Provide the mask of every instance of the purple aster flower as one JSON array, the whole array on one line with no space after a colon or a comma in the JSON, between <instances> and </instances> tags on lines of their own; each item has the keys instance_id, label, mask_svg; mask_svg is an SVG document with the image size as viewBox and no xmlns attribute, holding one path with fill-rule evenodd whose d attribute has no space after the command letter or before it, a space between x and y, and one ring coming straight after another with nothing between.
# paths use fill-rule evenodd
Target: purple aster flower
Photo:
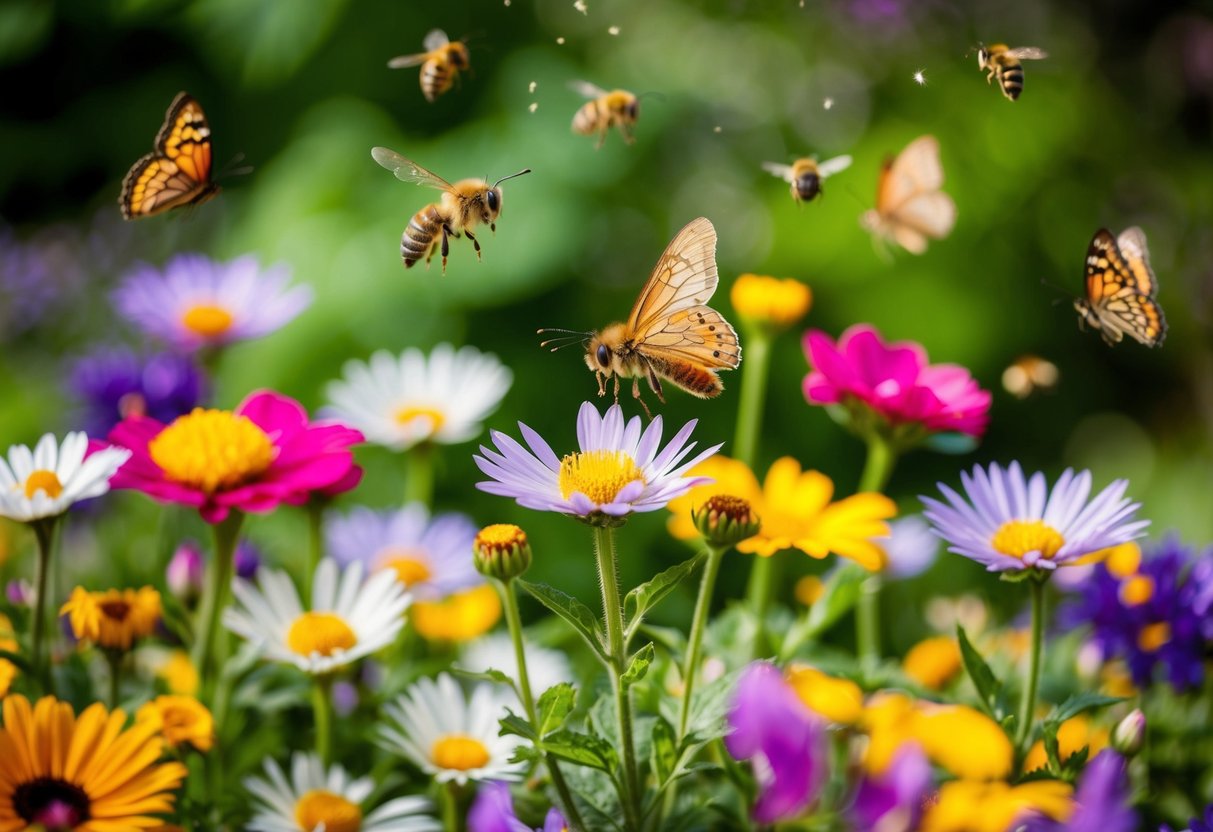
<instances>
[{"instance_id":1,"label":"purple aster flower","mask_svg":"<svg viewBox=\"0 0 1213 832\"><path fill-rule=\"evenodd\" d=\"M668 502L710 479L685 475L691 468L719 451L719 443L685 461L697 443L687 442L698 420L691 420L661 449L663 418L657 415L644 431L639 415L625 422L620 405L612 405L602 417L589 401L580 407L577 423L579 451L558 457L540 435L520 421L519 428L530 450L498 430L490 432L497 451L481 446L481 455L473 456L477 466L492 480L478 483L476 487L489 493L514 498L521 506L581 517L604 514L618 517L664 508Z\"/></svg>"},{"instance_id":2,"label":"purple aster flower","mask_svg":"<svg viewBox=\"0 0 1213 832\"><path fill-rule=\"evenodd\" d=\"M1213 832L1213 804L1209 804L1203 811L1200 817L1194 817L1189 820L1187 826L1180 832ZM1175 832L1169 824L1162 824L1160 828L1159 832Z\"/></svg>"},{"instance_id":3,"label":"purple aster flower","mask_svg":"<svg viewBox=\"0 0 1213 832\"><path fill-rule=\"evenodd\" d=\"M467 516L455 513L442 514L431 517L422 503L412 503L396 511L376 511L363 507L355 508L346 515L330 514L326 524L327 551L343 566L355 561L363 563L367 570L393 569L414 597L423 600L437 600L485 582L474 566L472 547L478 528Z\"/></svg>"},{"instance_id":4,"label":"purple aster flower","mask_svg":"<svg viewBox=\"0 0 1213 832\"><path fill-rule=\"evenodd\" d=\"M162 271L147 265L137 267L114 293L114 302L119 311L147 334L179 349L188 351L262 337L277 330L296 317L312 302L312 290L306 286L287 287L290 277L289 269L281 264L262 271L253 255L245 256L227 263L217 263L202 255L182 254L171 259Z\"/></svg>"},{"instance_id":5,"label":"purple aster flower","mask_svg":"<svg viewBox=\"0 0 1213 832\"><path fill-rule=\"evenodd\" d=\"M161 354L143 358L124 348L107 348L77 360L71 368L69 386L85 405L80 422L90 436L104 439L115 425L128 416L149 416L166 424L198 407L208 397L208 386L204 376L188 357L168 354Z\"/></svg>"},{"instance_id":6,"label":"purple aster flower","mask_svg":"<svg viewBox=\"0 0 1213 832\"><path fill-rule=\"evenodd\" d=\"M0 226L0 341L12 340L37 326L44 318L79 297L78 288L85 280L85 273L78 256L79 242L74 232L63 226L48 227L27 241L20 240L6 227Z\"/></svg>"},{"instance_id":7,"label":"purple aster flower","mask_svg":"<svg viewBox=\"0 0 1213 832\"><path fill-rule=\"evenodd\" d=\"M886 770L879 775L867 775L860 783L850 812L854 830L858 832L888 832L917 829L924 803L932 788L932 767L922 750L916 743L907 743L900 748Z\"/></svg>"},{"instance_id":8,"label":"purple aster flower","mask_svg":"<svg viewBox=\"0 0 1213 832\"><path fill-rule=\"evenodd\" d=\"M1125 758L1106 748L1093 758L1084 769L1074 796L1075 810L1067 821L1061 822L1036 814L1011 827L1026 832L1132 832L1138 828L1138 817L1129 805L1130 789Z\"/></svg>"},{"instance_id":9,"label":"purple aster flower","mask_svg":"<svg viewBox=\"0 0 1213 832\"><path fill-rule=\"evenodd\" d=\"M764 825L800 814L818 794L824 782L826 754L824 726L800 699L777 668L767 662L754 662L747 667L737 682L728 718L731 731L725 738L726 748L735 759L751 761L759 788L759 796L753 810L754 820Z\"/></svg>"},{"instance_id":10,"label":"purple aster flower","mask_svg":"<svg viewBox=\"0 0 1213 832\"><path fill-rule=\"evenodd\" d=\"M1118 479L1090 500L1091 472L1064 471L1050 492L1043 473L1037 472L1028 480L1016 461L1006 469L991 463L988 470L975 466L971 475L961 472L964 497L940 482L939 487L948 503L925 497L920 498L927 509L923 514L931 521L934 533L949 544L948 550L984 564L989 571L1020 571L1033 568L1045 572L1070 564L1088 554L1144 536L1149 521L1134 519L1139 504L1123 497L1128 482Z\"/></svg>"},{"instance_id":11,"label":"purple aster flower","mask_svg":"<svg viewBox=\"0 0 1213 832\"><path fill-rule=\"evenodd\" d=\"M514 811L511 794L507 784L499 781L492 781L481 786L467 817L468 832L537 832L530 827L518 819ZM552 807L546 816L544 825L538 832L563 832L567 824L560 812Z\"/></svg>"}]
</instances>

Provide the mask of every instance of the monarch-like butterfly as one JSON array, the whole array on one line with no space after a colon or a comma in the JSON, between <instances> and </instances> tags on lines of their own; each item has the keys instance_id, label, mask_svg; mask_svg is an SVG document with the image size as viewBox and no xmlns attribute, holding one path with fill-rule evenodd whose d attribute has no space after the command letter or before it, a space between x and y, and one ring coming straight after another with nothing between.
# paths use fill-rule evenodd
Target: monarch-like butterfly
<instances>
[{"instance_id":1,"label":"monarch-like butterfly","mask_svg":"<svg viewBox=\"0 0 1213 832\"><path fill-rule=\"evenodd\" d=\"M196 100L186 92L179 92L169 107L163 124L155 139L154 151L137 160L124 179L119 202L124 218L133 219L150 216L181 206L199 204L218 194L219 188L211 179L212 153L209 127L202 109Z\"/></svg>"},{"instance_id":2,"label":"monarch-like butterfly","mask_svg":"<svg viewBox=\"0 0 1213 832\"><path fill-rule=\"evenodd\" d=\"M940 161L938 141L930 134L916 139L892 160L886 162L880 176L875 208L862 216L862 224L879 238L893 241L911 253L922 254L927 248L928 238L942 239L950 233L956 218L956 207L951 198L940 190L945 179Z\"/></svg>"},{"instance_id":3,"label":"monarch-like butterfly","mask_svg":"<svg viewBox=\"0 0 1213 832\"><path fill-rule=\"evenodd\" d=\"M1075 300L1074 305L1080 317L1080 325L1085 323L1098 330L1108 345L1116 344L1126 335L1149 347L1162 346L1168 328L1162 309L1155 299L1159 284L1150 266L1145 234L1139 227L1131 227L1115 237L1106 229L1097 230L1089 246L1085 263L1085 279L1086 296Z\"/></svg>"}]
</instances>

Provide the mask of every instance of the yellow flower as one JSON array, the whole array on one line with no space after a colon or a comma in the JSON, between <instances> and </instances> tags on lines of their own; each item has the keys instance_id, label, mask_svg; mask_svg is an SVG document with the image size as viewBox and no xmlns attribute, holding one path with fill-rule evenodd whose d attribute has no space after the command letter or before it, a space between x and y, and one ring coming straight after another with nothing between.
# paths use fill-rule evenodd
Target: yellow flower
<instances>
[{"instance_id":1,"label":"yellow flower","mask_svg":"<svg viewBox=\"0 0 1213 832\"><path fill-rule=\"evenodd\" d=\"M903 662L903 670L907 676L928 689L939 690L946 686L962 669L962 658L957 640L950 636L936 636L922 640L911 648Z\"/></svg>"},{"instance_id":2,"label":"yellow flower","mask_svg":"<svg viewBox=\"0 0 1213 832\"><path fill-rule=\"evenodd\" d=\"M472 640L491 630L500 619L502 611L500 599L494 588L486 583L468 590L455 593L439 601L416 601L411 608L413 626L422 636L431 641L463 642Z\"/></svg>"},{"instance_id":3,"label":"yellow flower","mask_svg":"<svg viewBox=\"0 0 1213 832\"><path fill-rule=\"evenodd\" d=\"M0 832L18 832L54 819L56 828L68 827L76 832L108 832L151 829L164 823L151 815L171 813L175 790L186 777L186 768L178 762L160 762L163 742L151 725L137 723L124 731L126 716L120 709L110 713L100 704L91 705L76 718L70 705L47 696L33 705L23 696L13 695L3 702L3 726L0 730Z\"/></svg>"},{"instance_id":4,"label":"yellow flower","mask_svg":"<svg viewBox=\"0 0 1213 832\"><path fill-rule=\"evenodd\" d=\"M1092 757L1109 745L1109 731L1105 728L1094 726L1086 716L1080 714L1063 723L1058 730L1057 736L1059 747L1059 756L1062 763L1073 754L1085 746L1089 749L1089 756ZM1024 771L1031 771L1045 767L1049 763L1043 741L1037 741L1029 751L1024 763Z\"/></svg>"},{"instance_id":5,"label":"yellow flower","mask_svg":"<svg viewBox=\"0 0 1213 832\"><path fill-rule=\"evenodd\" d=\"M69 601L60 609L60 615L69 614L73 634L79 640L87 640L103 648L129 650L135 640L150 635L160 619L161 606L159 593L150 587L100 592L89 592L81 587L75 587Z\"/></svg>"},{"instance_id":6,"label":"yellow flower","mask_svg":"<svg viewBox=\"0 0 1213 832\"><path fill-rule=\"evenodd\" d=\"M5 615L0 614L0 649L12 653L17 653L19 648L11 622ZM6 696L14 679L18 674L18 667L6 659L0 659L0 700Z\"/></svg>"},{"instance_id":7,"label":"yellow flower","mask_svg":"<svg viewBox=\"0 0 1213 832\"><path fill-rule=\"evenodd\" d=\"M865 766L878 775L886 769L901 746L909 742L917 743L931 761L958 777L970 779L993 779L1005 777L1010 773L1013 761L1013 746L1000 726L988 717L973 708L916 701L902 693L882 693L870 698L861 721L870 738Z\"/></svg>"},{"instance_id":8,"label":"yellow flower","mask_svg":"<svg viewBox=\"0 0 1213 832\"><path fill-rule=\"evenodd\" d=\"M174 650L156 670L156 675L163 680L170 693L182 696L195 696L199 687L199 675L188 654L182 650Z\"/></svg>"},{"instance_id":9,"label":"yellow flower","mask_svg":"<svg viewBox=\"0 0 1213 832\"><path fill-rule=\"evenodd\" d=\"M785 549L796 548L815 558L824 558L831 552L855 561L873 572L884 567L884 551L871 539L889 535L887 520L896 514L895 503L879 493L862 493L831 503L835 486L828 477L816 471L803 472L799 463L791 457L781 458L772 465L760 491L753 473L742 463L716 455L692 469L691 475L714 477L717 482L693 489L686 495L670 502L669 508L674 514L669 526L672 535L688 540L697 534L689 513L713 495L728 494L748 500L762 524L758 534L739 543L736 548L741 552L769 556Z\"/></svg>"},{"instance_id":10,"label":"yellow flower","mask_svg":"<svg viewBox=\"0 0 1213 832\"><path fill-rule=\"evenodd\" d=\"M831 722L848 725L858 722L863 715L863 694L861 688L851 680L830 676L808 665L795 664L788 668L786 675L788 682L806 706Z\"/></svg>"},{"instance_id":11,"label":"yellow flower","mask_svg":"<svg viewBox=\"0 0 1213 832\"><path fill-rule=\"evenodd\" d=\"M171 695L157 697L141 707L136 714L136 722L151 724L170 746L176 748L186 744L202 752L210 751L214 741L214 725L211 713L202 703L192 697Z\"/></svg>"},{"instance_id":12,"label":"yellow flower","mask_svg":"<svg viewBox=\"0 0 1213 832\"><path fill-rule=\"evenodd\" d=\"M1060 781L1042 780L1012 786L1004 782L980 782L960 780L946 783L940 789L937 801L926 811L919 832L1005 832L1017 817L1030 810L1035 810L1059 821L1065 821L1073 811L1070 786Z\"/></svg>"},{"instance_id":13,"label":"yellow flower","mask_svg":"<svg viewBox=\"0 0 1213 832\"><path fill-rule=\"evenodd\" d=\"M807 575L800 578L794 586L794 598L801 604L807 607L816 603L824 593L824 583L821 578L815 575Z\"/></svg>"},{"instance_id":14,"label":"yellow flower","mask_svg":"<svg viewBox=\"0 0 1213 832\"><path fill-rule=\"evenodd\" d=\"M1100 672L1101 680L1100 692L1106 695L1127 698L1135 697L1138 693L1137 689L1127 668L1123 662L1116 661L1104 665Z\"/></svg>"},{"instance_id":15,"label":"yellow flower","mask_svg":"<svg viewBox=\"0 0 1213 832\"><path fill-rule=\"evenodd\" d=\"M809 311L813 294L808 286L794 279L780 279L766 275L742 274L734 282L730 295L731 302L740 317L750 323L776 329L784 329L800 320Z\"/></svg>"}]
</instances>

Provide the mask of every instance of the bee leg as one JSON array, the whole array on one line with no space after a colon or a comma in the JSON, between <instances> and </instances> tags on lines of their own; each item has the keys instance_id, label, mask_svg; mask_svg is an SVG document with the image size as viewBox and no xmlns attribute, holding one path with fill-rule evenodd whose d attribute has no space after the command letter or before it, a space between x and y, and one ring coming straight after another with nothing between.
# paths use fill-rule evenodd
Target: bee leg
<instances>
[{"instance_id":1,"label":"bee leg","mask_svg":"<svg viewBox=\"0 0 1213 832\"><path fill-rule=\"evenodd\" d=\"M599 150L604 144L606 139L607 131L605 127L599 130L598 139L595 150Z\"/></svg>"},{"instance_id":2,"label":"bee leg","mask_svg":"<svg viewBox=\"0 0 1213 832\"><path fill-rule=\"evenodd\" d=\"M482 260L481 251L481 247L478 241L471 232L466 230L464 232L468 239L472 241L478 260Z\"/></svg>"},{"instance_id":3,"label":"bee leg","mask_svg":"<svg viewBox=\"0 0 1213 832\"><path fill-rule=\"evenodd\" d=\"M647 375L649 386L662 404L665 404L662 387L660 379L650 364Z\"/></svg>"},{"instance_id":4,"label":"bee leg","mask_svg":"<svg viewBox=\"0 0 1213 832\"><path fill-rule=\"evenodd\" d=\"M632 394L634 398L642 407L648 420L652 422L653 416L647 404L641 396L640 381L639 377L634 379L632 390Z\"/></svg>"},{"instance_id":5,"label":"bee leg","mask_svg":"<svg viewBox=\"0 0 1213 832\"><path fill-rule=\"evenodd\" d=\"M634 135L626 124L620 123L619 128L620 132L624 140L628 145L633 144L635 140Z\"/></svg>"},{"instance_id":6,"label":"bee leg","mask_svg":"<svg viewBox=\"0 0 1213 832\"><path fill-rule=\"evenodd\" d=\"M449 240L450 232L445 223L442 227L441 252L441 261L443 274L445 274L449 252Z\"/></svg>"},{"instance_id":7,"label":"bee leg","mask_svg":"<svg viewBox=\"0 0 1213 832\"><path fill-rule=\"evenodd\" d=\"M606 377L600 372L596 372L595 374L598 385L598 394L601 398L606 395L605 385Z\"/></svg>"},{"instance_id":8,"label":"bee leg","mask_svg":"<svg viewBox=\"0 0 1213 832\"><path fill-rule=\"evenodd\" d=\"M618 403L620 391L620 377L616 374L614 378L614 400L617 405Z\"/></svg>"}]
</instances>

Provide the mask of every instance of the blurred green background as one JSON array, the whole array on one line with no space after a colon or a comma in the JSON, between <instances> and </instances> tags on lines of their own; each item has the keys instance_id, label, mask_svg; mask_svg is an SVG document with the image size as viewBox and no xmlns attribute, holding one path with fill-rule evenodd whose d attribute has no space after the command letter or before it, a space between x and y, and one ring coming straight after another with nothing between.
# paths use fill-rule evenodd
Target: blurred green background
<instances>
[{"instance_id":1,"label":"blurred green background","mask_svg":"<svg viewBox=\"0 0 1213 832\"><path fill-rule=\"evenodd\" d=\"M1091 467L1099 485L1124 475L1158 531L1173 529L1196 544L1213 539L1213 365L1208 328L1213 312L1213 25L1209 4L978 2L879 0L679 3L672 0L589 0L584 15L568 0L446 0L437 4L319 0L306 4L218 0L67 3L8 0L0 10L0 212L7 235L41 240L55 253L45 316L29 330L0 314L0 446L73 427L62 362L99 344L137 341L109 307L108 294L132 263L195 250L223 260L252 251L265 263L284 262L317 293L312 308L276 335L229 350L220 369L217 400L230 407L255 387L274 387L317 409L345 360L451 340L495 353L515 372L515 384L489 425L516 434L517 419L535 427L560 452L572 447L575 409L597 389L574 349L552 355L538 347L537 326L596 328L623 317L666 242L687 221L704 214L717 225L722 286L713 303L733 319L727 288L741 271L796 277L812 285L816 300L807 324L834 333L869 320L891 338L920 340L936 361L964 363L994 395L992 428L979 450L965 458L918 452L902 461L890 489L904 506L974 462L1018 460L1056 475L1066 465ZM242 152L253 173L224 180L224 194L189 215L124 224L115 203L123 173L149 146L169 102L180 89L196 95L210 117L218 168ZM1127 342L1113 349L1078 329L1069 298L1081 291L1083 256L1094 230L1144 227L1171 329L1166 345L1155 352ZM534 169L534 175L507 183L497 235L483 234L484 260L455 240L448 272L402 269L397 248L404 224L436 194L395 180L369 157L382 143L451 179ZM879 258L856 218L872 204L881 159L928 131L936 135L959 219L953 234L920 257ZM596 592L587 528L477 492L471 445L443 449L436 502L487 522L519 522L535 540L537 577L588 598ZM796 331L777 342L759 469L785 453L834 477L841 496L856 487L863 450L800 394L806 364ZM99 535L78 537L72 571L99 570L113 581L158 579L163 556L150 541L156 513L141 496L114 495ZM575 78L646 94L633 147L612 134L601 149L568 129L581 100L566 84ZM433 26L469 40L473 71L432 106L421 97L416 70L389 71L388 58L417 50ZM978 566L948 555L904 593L887 596L899 648L921 633L916 600L928 591L999 591ZM664 533L664 515L636 517L622 533L624 583L633 584L685 555ZM1044 47L1050 59L1027 64L1025 94L1013 104L987 83L969 50L980 41ZM799 208L761 162L851 153L854 166L830 180L822 200ZM719 399L704 403L674 392L662 412L671 425L698 417L700 442L732 441L741 364ZM1061 368L1058 390L1020 402L1000 388L1002 370L1024 352L1045 356ZM366 483L345 501L393 506L404 489L402 461L386 451L365 447ZM248 529L282 563L302 562L303 520L285 511ZM692 596L690 586L661 610L667 620L686 621ZM724 586L739 589L748 563L739 555L727 564ZM797 553L783 555L797 573L823 568ZM8 563L6 574L26 574L28 563Z\"/></svg>"}]
</instances>

